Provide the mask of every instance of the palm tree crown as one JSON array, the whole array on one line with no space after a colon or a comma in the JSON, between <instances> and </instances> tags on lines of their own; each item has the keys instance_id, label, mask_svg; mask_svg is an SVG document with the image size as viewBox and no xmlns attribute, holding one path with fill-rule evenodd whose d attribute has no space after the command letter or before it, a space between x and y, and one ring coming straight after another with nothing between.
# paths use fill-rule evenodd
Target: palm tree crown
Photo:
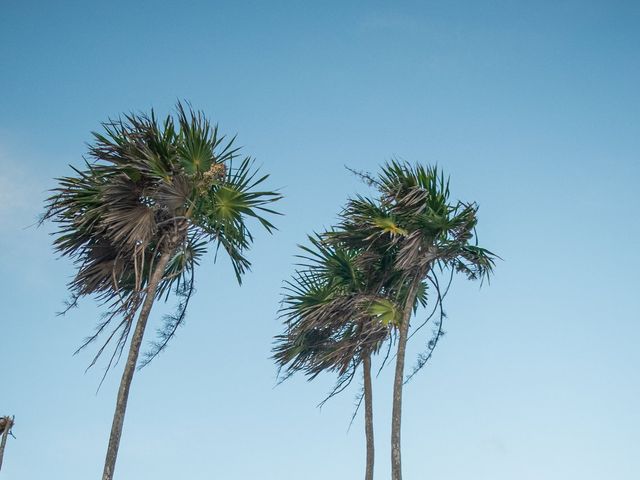
<instances>
[{"instance_id":1,"label":"palm tree crown","mask_svg":"<svg viewBox=\"0 0 640 480\"><path fill-rule=\"evenodd\" d=\"M286 369L285 377L302 370L311 380L323 371L333 371L339 374L338 387L351 380L362 360L363 355L375 354L388 338L393 326L399 323L401 298L395 288L397 283L397 274L389 269L392 259L384 252L351 248L336 239L344 233L333 230L320 235L309 236L310 246L301 246L303 253L299 256L302 260L291 280L286 282L281 315L287 328L285 333L276 337L274 358L279 366ZM414 307L426 303L426 285L422 285Z\"/></svg>"},{"instance_id":2,"label":"palm tree crown","mask_svg":"<svg viewBox=\"0 0 640 480\"><path fill-rule=\"evenodd\" d=\"M311 246L302 246L302 262L291 280L286 282L281 314L288 330L277 338L273 356L280 367L287 367L287 374L302 371L312 378L324 371L336 371L340 377L350 378L360 363L362 353L376 351L387 336L389 315L393 315L393 306L382 297L383 285L379 285L379 279L366 273L361 266L371 266L371 262L361 263L361 252L346 248L338 243L328 244L321 235L309 236Z\"/></svg>"},{"instance_id":3,"label":"palm tree crown","mask_svg":"<svg viewBox=\"0 0 640 480\"><path fill-rule=\"evenodd\" d=\"M104 133L93 133L94 141L89 147L90 160L83 169L74 168L75 176L58 178L59 185L48 200L44 219L50 219L59 226L54 243L57 252L74 260L78 270L70 285L73 306L81 296L94 295L110 308L96 331L81 347L85 346L110 327L111 331L93 362L112 339L116 339L116 351L122 351L135 314L140 308L151 273L163 252L170 252L170 257L154 296L166 299L172 291L182 298L177 314L169 318L149 359L162 350L184 318L184 313L193 288L194 269L211 243L228 254L239 282L250 265L245 253L253 238L246 221L253 218L270 232L275 228L263 215L275 213L267 206L281 197L278 193L257 189L268 176L258 176L250 158L239 159L232 139L227 141L201 112L195 112L179 103L176 117L168 116L161 123L154 114L132 114L103 124Z\"/></svg>"},{"instance_id":4,"label":"palm tree crown","mask_svg":"<svg viewBox=\"0 0 640 480\"><path fill-rule=\"evenodd\" d=\"M341 222L335 238L352 248L387 250L393 252L393 268L405 278L419 271L425 272L435 263L444 268L451 267L468 275L470 279L484 278L490 274L494 265L493 254L487 250L471 243L474 238L474 230L477 223L477 203L450 202L449 182L436 167L427 167L394 161L385 165L377 178L363 173L363 178L377 189L379 194L378 198L357 197L349 201L341 216Z\"/></svg>"}]
</instances>

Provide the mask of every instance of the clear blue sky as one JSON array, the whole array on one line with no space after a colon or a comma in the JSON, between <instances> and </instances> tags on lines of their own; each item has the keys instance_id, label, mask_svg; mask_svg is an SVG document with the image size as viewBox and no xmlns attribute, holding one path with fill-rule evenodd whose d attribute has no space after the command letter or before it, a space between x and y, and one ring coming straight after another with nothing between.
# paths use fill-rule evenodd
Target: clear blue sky
<instances>
[{"instance_id":1,"label":"clear blue sky","mask_svg":"<svg viewBox=\"0 0 640 480\"><path fill-rule=\"evenodd\" d=\"M251 257L255 268L239 289L225 261L203 266L188 321L166 353L135 377L116 474L118 479L350 479L363 477L364 447L361 416L347 433L357 385L319 411L315 406L333 384L330 376L310 384L297 377L274 389L276 369L269 359L272 336L282 330L276 318L281 282L291 273L295 246L308 232L330 225L348 195L365 189L343 166L371 170L393 156L442 166L451 176L454 196L480 202L480 242L504 257L489 288L458 281L448 299L446 333L429 367L406 387L403 434L403 461L406 479L487 480L634 480L640 477L639 281L640 81L640 4L631 1L215 2L35 2L3 0L0 10L0 297L3 307L0 335L0 414L16 414L16 439L9 442L2 478L20 480L100 478L120 371L113 371L96 396L101 368L84 373L92 352L71 354L95 324L99 312L90 300L64 318L57 317L73 270L69 262L55 259L47 229L31 229L54 177L69 173L68 163L79 165L91 132L104 119L130 109L168 111L178 98L190 100L237 138L285 193L277 236L258 235ZM389 478L390 368L374 383L378 479ZM423 335L410 350L415 356L428 336Z\"/></svg>"}]
</instances>

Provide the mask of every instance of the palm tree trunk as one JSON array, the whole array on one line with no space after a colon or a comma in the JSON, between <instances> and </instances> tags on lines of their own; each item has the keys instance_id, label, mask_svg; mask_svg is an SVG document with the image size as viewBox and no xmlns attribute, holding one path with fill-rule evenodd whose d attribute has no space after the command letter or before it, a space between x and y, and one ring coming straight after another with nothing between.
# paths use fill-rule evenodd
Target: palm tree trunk
<instances>
[{"instance_id":1,"label":"palm tree trunk","mask_svg":"<svg viewBox=\"0 0 640 480\"><path fill-rule=\"evenodd\" d=\"M2 434L2 437L0 441L0 470L1 470L6 443L11 429L13 425L13 418L4 417L5 423L5 428Z\"/></svg>"},{"instance_id":2,"label":"palm tree trunk","mask_svg":"<svg viewBox=\"0 0 640 480\"><path fill-rule=\"evenodd\" d=\"M363 357L364 396L365 410L365 424L366 446L366 469L365 480L373 480L374 464L374 441L373 418L372 393L371 370L371 355L368 351Z\"/></svg>"},{"instance_id":3,"label":"palm tree trunk","mask_svg":"<svg viewBox=\"0 0 640 480\"><path fill-rule=\"evenodd\" d=\"M418 275L413 282L408 293L399 332L394 385L392 415L391 450L392 480L402 480L401 459L401 418L402 398L404 379L404 369L405 357L411 314L420 282L422 277Z\"/></svg>"},{"instance_id":4,"label":"palm tree trunk","mask_svg":"<svg viewBox=\"0 0 640 480\"><path fill-rule=\"evenodd\" d=\"M139 316L131 342L118 393L111 431L102 480L112 480L120 442L131 382L133 378L146 325L155 298L155 294L172 252L168 250L163 252L149 281L148 288Z\"/></svg>"}]
</instances>

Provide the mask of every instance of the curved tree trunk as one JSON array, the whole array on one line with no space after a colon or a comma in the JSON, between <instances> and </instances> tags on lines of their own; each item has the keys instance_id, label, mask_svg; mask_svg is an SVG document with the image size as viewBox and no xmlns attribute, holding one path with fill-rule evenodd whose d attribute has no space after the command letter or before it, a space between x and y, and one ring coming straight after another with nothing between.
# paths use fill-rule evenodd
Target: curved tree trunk
<instances>
[{"instance_id":1,"label":"curved tree trunk","mask_svg":"<svg viewBox=\"0 0 640 480\"><path fill-rule=\"evenodd\" d=\"M392 480L402 480L401 459L401 418L402 398L404 379L404 370L405 356L411 315L421 278L419 275L413 282L410 288L405 304L399 333L394 382L392 416L391 449Z\"/></svg>"},{"instance_id":2,"label":"curved tree trunk","mask_svg":"<svg viewBox=\"0 0 640 480\"><path fill-rule=\"evenodd\" d=\"M1 470L5 448L8 436L9 436L11 428L13 427L13 418L6 417L4 417L5 425L0 442L0 470Z\"/></svg>"},{"instance_id":3,"label":"curved tree trunk","mask_svg":"<svg viewBox=\"0 0 640 480\"><path fill-rule=\"evenodd\" d=\"M372 394L373 396L371 377L371 354L367 352L363 357L364 396L365 410L365 424L366 446L366 469L365 480L373 480L374 464L374 440L373 417Z\"/></svg>"},{"instance_id":4,"label":"curved tree trunk","mask_svg":"<svg viewBox=\"0 0 640 480\"><path fill-rule=\"evenodd\" d=\"M155 298L155 294L171 255L171 251L164 251L161 256L149 281L148 287L131 342L118 393L111 431L102 480L112 480L120 442L131 382L133 378L146 325Z\"/></svg>"}]
</instances>

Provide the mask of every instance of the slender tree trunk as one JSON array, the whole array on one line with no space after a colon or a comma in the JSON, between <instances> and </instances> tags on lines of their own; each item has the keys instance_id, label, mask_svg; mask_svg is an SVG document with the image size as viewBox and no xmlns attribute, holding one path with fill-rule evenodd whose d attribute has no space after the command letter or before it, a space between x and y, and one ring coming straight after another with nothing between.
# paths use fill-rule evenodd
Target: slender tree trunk
<instances>
[{"instance_id":1,"label":"slender tree trunk","mask_svg":"<svg viewBox=\"0 0 640 480\"><path fill-rule=\"evenodd\" d=\"M4 453L7 440L11 429L13 425L13 418L4 417L5 423L5 428L3 432L2 437L0 441L0 471L2 467Z\"/></svg>"},{"instance_id":2,"label":"slender tree trunk","mask_svg":"<svg viewBox=\"0 0 640 480\"><path fill-rule=\"evenodd\" d=\"M368 351L363 357L364 396L365 410L365 424L366 446L366 469L365 480L373 480L374 464L374 439L372 398L373 394L372 390L371 373L371 355Z\"/></svg>"},{"instance_id":3,"label":"slender tree trunk","mask_svg":"<svg viewBox=\"0 0 640 480\"><path fill-rule=\"evenodd\" d=\"M410 287L404 308L402 319L399 332L394 383L392 415L391 450L392 480L402 480L401 459L401 418L402 398L404 379L404 367L410 320L413 307L422 276L417 276Z\"/></svg>"},{"instance_id":4,"label":"slender tree trunk","mask_svg":"<svg viewBox=\"0 0 640 480\"><path fill-rule=\"evenodd\" d=\"M113 476L120 442L131 382L134 374L145 329L150 312L154 302L156 291L171 255L169 250L162 253L149 281L148 287L131 342L118 393L111 431L102 480L112 480Z\"/></svg>"}]
</instances>

